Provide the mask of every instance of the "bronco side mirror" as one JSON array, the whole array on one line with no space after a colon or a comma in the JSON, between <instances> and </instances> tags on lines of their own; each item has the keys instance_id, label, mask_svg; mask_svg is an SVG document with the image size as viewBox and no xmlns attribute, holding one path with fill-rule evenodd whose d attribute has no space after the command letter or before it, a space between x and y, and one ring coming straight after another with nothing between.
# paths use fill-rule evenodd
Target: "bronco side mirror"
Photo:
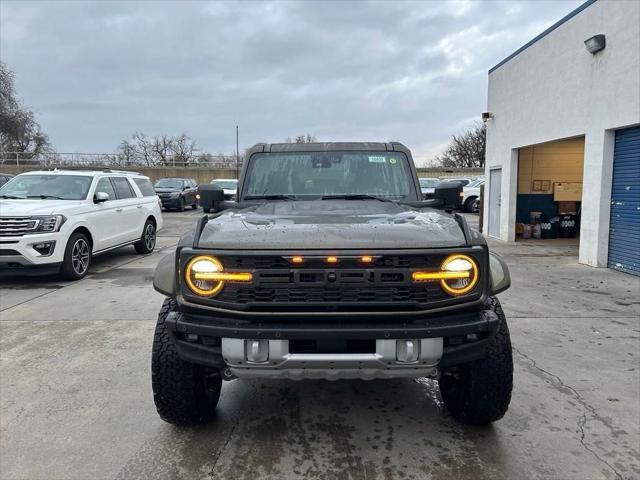
<instances>
[{"instance_id":1,"label":"bronco side mirror","mask_svg":"<svg viewBox=\"0 0 640 480\"><path fill-rule=\"evenodd\" d=\"M224 209L225 208L224 201L224 190L216 186L204 184L199 186L200 203L205 210L210 209L210 211L215 213Z\"/></svg>"},{"instance_id":2,"label":"bronco side mirror","mask_svg":"<svg viewBox=\"0 0 640 480\"><path fill-rule=\"evenodd\" d=\"M438 202L440 207L446 210L452 210L461 207L464 193L462 184L458 182L453 182L443 181L438 184L435 189L434 199Z\"/></svg>"}]
</instances>

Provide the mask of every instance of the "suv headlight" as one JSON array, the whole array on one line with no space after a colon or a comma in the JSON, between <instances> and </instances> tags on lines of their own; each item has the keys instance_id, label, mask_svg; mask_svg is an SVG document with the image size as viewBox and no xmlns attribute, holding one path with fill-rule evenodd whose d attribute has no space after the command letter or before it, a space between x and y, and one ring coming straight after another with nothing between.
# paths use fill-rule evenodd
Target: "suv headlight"
<instances>
[{"instance_id":1,"label":"suv headlight","mask_svg":"<svg viewBox=\"0 0 640 480\"><path fill-rule=\"evenodd\" d=\"M187 262L185 270L185 280L189 290L199 296L208 297L212 297L218 294L224 286L224 282L251 282L253 278L252 273L248 272L223 272L224 268L221 262L216 258L212 256L196 256Z\"/></svg>"},{"instance_id":2,"label":"suv headlight","mask_svg":"<svg viewBox=\"0 0 640 480\"><path fill-rule=\"evenodd\" d=\"M470 256L462 254L455 254L447 257L441 264L440 271L436 272L428 271L414 271L411 279L415 282L428 282L439 281L442 289L451 295L463 295L471 291L476 285L479 279L479 270L476 260Z\"/></svg>"},{"instance_id":3,"label":"suv headlight","mask_svg":"<svg viewBox=\"0 0 640 480\"><path fill-rule=\"evenodd\" d=\"M50 233L57 232L64 223L66 221L66 217L62 215L53 215L51 216L39 216L31 217L31 219L36 221L35 227L32 233Z\"/></svg>"}]
</instances>

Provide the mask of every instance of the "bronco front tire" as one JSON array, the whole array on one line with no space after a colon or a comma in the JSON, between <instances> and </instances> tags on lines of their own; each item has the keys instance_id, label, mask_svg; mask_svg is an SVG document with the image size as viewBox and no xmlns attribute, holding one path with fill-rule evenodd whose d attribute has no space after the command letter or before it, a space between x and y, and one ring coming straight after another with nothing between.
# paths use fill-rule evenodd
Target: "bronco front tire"
<instances>
[{"instance_id":1,"label":"bronco front tire","mask_svg":"<svg viewBox=\"0 0 640 480\"><path fill-rule=\"evenodd\" d=\"M448 372L444 372L439 381L440 392L445 405L455 419L465 424L479 425L491 423L503 417L507 410L510 402L513 382L513 365L511 344L509 331L504 313L497 298L491 296L487 302L486 308L495 312L500 320L499 328L488 344L485 358L462 365Z\"/></svg>"},{"instance_id":2,"label":"bronco front tire","mask_svg":"<svg viewBox=\"0 0 640 480\"><path fill-rule=\"evenodd\" d=\"M179 356L165 324L167 316L173 311L177 311L177 303L172 298L167 298L164 302L159 314L154 337L152 356L152 387L156 408L161 418L167 422L179 426L195 425L205 423L213 417L220 395L222 380L219 374L207 373L203 367L183 361Z\"/></svg>"}]
</instances>

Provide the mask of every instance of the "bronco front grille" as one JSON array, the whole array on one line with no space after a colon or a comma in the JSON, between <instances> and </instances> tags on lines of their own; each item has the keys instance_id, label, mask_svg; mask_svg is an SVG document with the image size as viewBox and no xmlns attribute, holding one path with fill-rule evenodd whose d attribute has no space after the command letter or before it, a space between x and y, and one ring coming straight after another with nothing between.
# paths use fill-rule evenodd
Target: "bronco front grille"
<instances>
[{"instance_id":1,"label":"bronco front grille","mask_svg":"<svg viewBox=\"0 0 640 480\"><path fill-rule=\"evenodd\" d=\"M22 236L34 230L38 224L38 220L27 217L0 217L0 236Z\"/></svg>"},{"instance_id":2,"label":"bronco front grille","mask_svg":"<svg viewBox=\"0 0 640 480\"><path fill-rule=\"evenodd\" d=\"M423 311L456 303L462 303L477 299L481 289L481 281L476 289L463 297L453 297L445 292L438 282L412 282L411 272L421 269L437 270L451 251L442 250L424 254L366 253L372 260L366 265L358 254L336 252L338 263L331 265L327 264L326 256L313 253L293 252L289 254L242 255L224 255L214 254L222 263L226 271L252 272L252 281L248 283L226 283L220 292L210 299L194 296L183 283L183 292L193 301L217 306L224 309L253 312L344 312ZM301 255L304 259L302 264L294 264L292 260L295 255ZM477 249L473 254L482 265L481 258ZM187 253L183 258L183 264L193 254Z\"/></svg>"}]
</instances>

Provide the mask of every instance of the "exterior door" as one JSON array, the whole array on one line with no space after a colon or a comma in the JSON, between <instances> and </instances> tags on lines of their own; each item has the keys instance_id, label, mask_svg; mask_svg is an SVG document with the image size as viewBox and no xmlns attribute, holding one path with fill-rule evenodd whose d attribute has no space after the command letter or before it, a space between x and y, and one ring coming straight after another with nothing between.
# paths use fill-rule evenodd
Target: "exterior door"
<instances>
[{"instance_id":1,"label":"exterior door","mask_svg":"<svg viewBox=\"0 0 640 480\"><path fill-rule=\"evenodd\" d=\"M640 276L640 126L617 131L615 139L610 218L608 267L635 275Z\"/></svg>"},{"instance_id":2,"label":"exterior door","mask_svg":"<svg viewBox=\"0 0 640 480\"><path fill-rule=\"evenodd\" d=\"M488 234L493 237L500 238L501 202L501 177L502 169L490 169L489 188L489 200L488 223Z\"/></svg>"}]
</instances>

